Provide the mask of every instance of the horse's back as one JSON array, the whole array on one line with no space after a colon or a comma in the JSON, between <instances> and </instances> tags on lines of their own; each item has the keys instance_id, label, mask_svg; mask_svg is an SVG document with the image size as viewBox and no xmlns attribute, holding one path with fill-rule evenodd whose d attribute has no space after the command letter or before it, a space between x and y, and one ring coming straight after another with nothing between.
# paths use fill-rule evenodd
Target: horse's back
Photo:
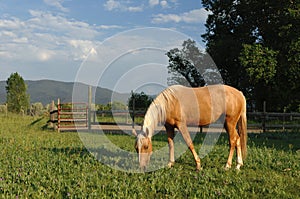
<instances>
[{"instance_id":1,"label":"horse's back","mask_svg":"<svg viewBox=\"0 0 300 199\"><path fill-rule=\"evenodd\" d=\"M173 107L168 109L171 110L170 114L178 120L182 120L184 118L186 122L190 124L205 125L215 121L223 114L227 115L236 114L236 112L240 112L242 107L244 106L244 97L242 93L238 90L232 87L225 85L212 85L203 87L195 88L186 87L179 85L175 85L168 88L168 92L173 96L173 101L172 99L169 105ZM176 104L176 106L173 105ZM177 114L180 113L180 115Z\"/></svg>"}]
</instances>

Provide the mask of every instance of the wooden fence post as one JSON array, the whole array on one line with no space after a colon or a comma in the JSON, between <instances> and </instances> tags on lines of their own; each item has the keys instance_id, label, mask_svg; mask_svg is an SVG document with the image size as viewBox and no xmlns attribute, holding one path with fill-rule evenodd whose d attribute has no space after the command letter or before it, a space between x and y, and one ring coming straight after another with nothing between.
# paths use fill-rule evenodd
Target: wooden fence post
<instances>
[{"instance_id":1,"label":"wooden fence post","mask_svg":"<svg viewBox=\"0 0 300 199\"><path fill-rule=\"evenodd\" d=\"M57 112L58 110L57 115L57 124L58 122L57 127L57 131L60 132L60 113L61 109L60 100L58 97L57 102Z\"/></svg>"},{"instance_id":2,"label":"wooden fence post","mask_svg":"<svg viewBox=\"0 0 300 199\"><path fill-rule=\"evenodd\" d=\"M89 86L88 93L88 129L90 132L91 128L91 113L92 99L92 88L93 87Z\"/></svg>"},{"instance_id":3,"label":"wooden fence post","mask_svg":"<svg viewBox=\"0 0 300 199\"><path fill-rule=\"evenodd\" d=\"M5 103L5 112L6 118L8 115L8 105L9 104Z\"/></svg>"},{"instance_id":4,"label":"wooden fence post","mask_svg":"<svg viewBox=\"0 0 300 199\"><path fill-rule=\"evenodd\" d=\"M285 115L286 111L284 109L283 117L282 130L285 131L285 119L286 121Z\"/></svg>"},{"instance_id":5,"label":"wooden fence post","mask_svg":"<svg viewBox=\"0 0 300 199\"><path fill-rule=\"evenodd\" d=\"M267 132L266 131L266 101L264 101L263 104L263 112L262 125L263 133Z\"/></svg>"},{"instance_id":6,"label":"wooden fence post","mask_svg":"<svg viewBox=\"0 0 300 199\"><path fill-rule=\"evenodd\" d=\"M55 126L54 119L54 114L52 113L54 110L54 100L52 100L50 107L50 128L53 128L53 130Z\"/></svg>"},{"instance_id":7,"label":"wooden fence post","mask_svg":"<svg viewBox=\"0 0 300 199\"><path fill-rule=\"evenodd\" d=\"M132 101L132 127L134 130L134 126L135 124L134 125L135 121L135 100L133 91L131 91L133 103Z\"/></svg>"},{"instance_id":8,"label":"wooden fence post","mask_svg":"<svg viewBox=\"0 0 300 199\"><path fill-rule=\"evenodd\" d=\"M203 132L203 128L204 127L200 126L199 130L202 135Z\"/></svg>"}]
</instances>

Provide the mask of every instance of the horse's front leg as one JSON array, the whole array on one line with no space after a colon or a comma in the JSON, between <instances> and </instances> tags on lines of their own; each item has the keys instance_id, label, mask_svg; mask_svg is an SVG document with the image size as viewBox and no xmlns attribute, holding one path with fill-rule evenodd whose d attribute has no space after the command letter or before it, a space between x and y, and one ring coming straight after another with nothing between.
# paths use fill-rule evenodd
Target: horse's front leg
<instances>
[{"instance_id":1,"label":"horse's front leg","mask_svg":"<svg viewBox=\"0 0 300 199\"><path fill-rule=\"evenodd\" d=\"M201 170L202 169L201 166L200 158L198 156L194 148L194 146L188 130L186 125L181 125L179 128L180 131L187 145L192 153L194 157L195 163L196 161L196 167L197 171Z\"/></svg>"},{"instance_id":2,"label":"horse's front leg","mask_svg":"<svg viewBox=\"0 0 300 199\"><path fill-rule=\"evenodd\" d=\"M174 127L170 125L167 125L166 123L165 127L167 132L168 137L169 151L169 161L168 166L170 169L173 165L174 167L175 162L174 151L174 140L173 142L174 136Z\"/></svg>"},{"instance_id":3,"label":"horse's front leg","mask_svg":"<svg viewBox=\"0 0 300 199\"><path fill-rule=\"evenodd\" d=\"M200 159L197 154L194 148L194 146L192 142L189 146L189 148L193 155L196 163L196 169L197 171L202 170L201 166L201 162Z\"/></svg>"}]
</instances>

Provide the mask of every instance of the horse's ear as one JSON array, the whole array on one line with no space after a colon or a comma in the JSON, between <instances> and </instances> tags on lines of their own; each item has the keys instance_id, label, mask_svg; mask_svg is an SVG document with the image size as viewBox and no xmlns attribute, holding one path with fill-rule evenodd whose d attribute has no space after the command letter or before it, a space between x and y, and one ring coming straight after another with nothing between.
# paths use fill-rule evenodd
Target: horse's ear
<instances>
[{"instance_id":1,"label":"horse's ear","mask_svg":"<svg viewBox=\"0 0 300 199\"><path fill-rule=\"evenodd\" d=\"M135 129L133 127L132 132L132 133L136 138L137 136L137 134Z\"/></svg>"},{"instance_id":2,"label":"horse's ear","mask_svg":"<svg viewBox=\"0 0 300 199\"><path fill-rule=\"evenodd\" d=\"M146 128L146 133L145 131L147 138L149 135L149 130L150 129Z\"/></svg>"}]
</instances>

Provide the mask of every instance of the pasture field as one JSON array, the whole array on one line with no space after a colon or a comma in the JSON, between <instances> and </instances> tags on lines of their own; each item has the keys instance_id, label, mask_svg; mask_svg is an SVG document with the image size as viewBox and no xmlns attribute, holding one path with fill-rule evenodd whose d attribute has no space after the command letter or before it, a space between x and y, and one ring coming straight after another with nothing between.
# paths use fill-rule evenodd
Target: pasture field
<instances>
[{"instance_id":1,"label":"pasture field","mask_svg":"<svg viewBox=\"0 0 300 199\"><path fill-rule=\"evenodd\" d=\"M228 156L228 147L227 134L222 134L212 152L201 160L203 170L195 173L195 165L191 153L187 150L176 162L175 166L170 169L166 168L148 173L131 173L115 170L101 163L92 156L85 148L76 132L57 133L44 128L47 119L41 118L23 117L14 115L0 116L0 198L124 198L263 198L300 198L300 130L295 130L290 132L254 133L248 133L248 155L240 172L233 169L227 171L223 170ZM127 135L106 135L112 142L124 149L133 151L134 138ZM167 144L167 139L165 135L154 135L153 140L154 150ZM199 149L205 136L199 134L195 140L195 147Z\"/></svg>"}]
</instances>

